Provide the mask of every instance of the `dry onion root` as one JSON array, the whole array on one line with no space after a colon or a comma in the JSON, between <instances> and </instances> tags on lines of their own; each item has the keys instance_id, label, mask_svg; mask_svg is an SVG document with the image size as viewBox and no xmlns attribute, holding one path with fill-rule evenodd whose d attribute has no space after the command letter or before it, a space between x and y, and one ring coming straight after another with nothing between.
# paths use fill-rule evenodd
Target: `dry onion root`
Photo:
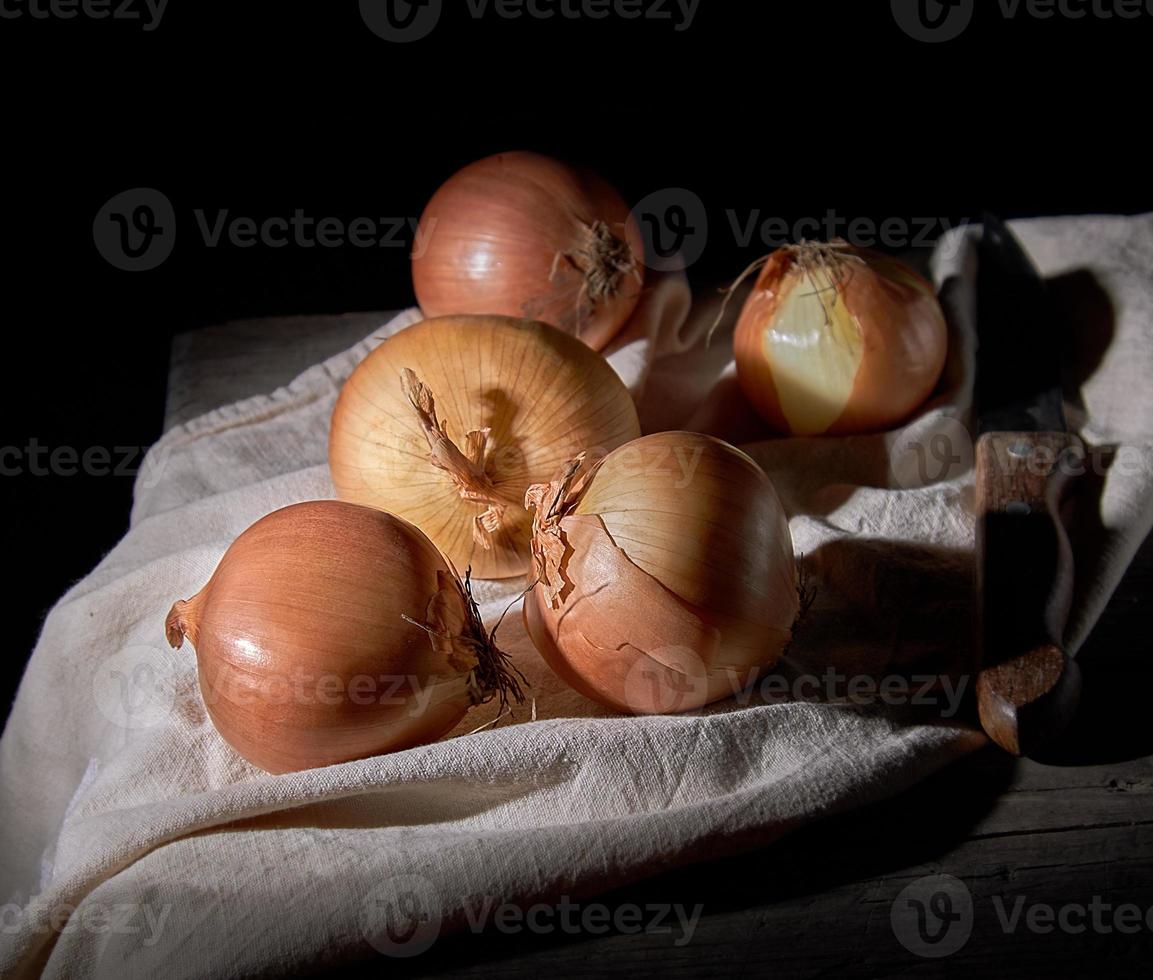
<instances>
[{"instance_id":1,"label":"dry onion root","mask_svg":"<svg viewBox=\"0 0 1153 980\"><path fill-rule=\"evenodd\" d=\"M268 772L279 773L323 766L432 742L455 727L471 707L497 698L503 708L524 699L515 673L484 627L470 591L420 530L399 518L373 509L336 501L318 501L288 506L257 521L231 544L207 585L193 598L175 603L166 620L166 636L175 649L189 638L196 648L199 682L209 715L220 735L244 758Z\"/></svg>"},{"instance_id":2,"label":"dry onion root","mask_svg":"<svg viewBox=\"0 0 1153 980\"><path fill-rule=\"evenodd\" d=\"M340 498L386 510L418 525L457 567L471 566L477 578L509 578L529 571L531 520L522 503L529 486L548 480L573 456L585 448L604 454L640 435L636 411L627 388L605 360L570 336L545 324L505 317L459 316L421 322L384 341L355 371L344 388L333 414L329 453L333 481Z\"/></svg>"},{"instance_id":3,"label":"dry onion root","mask_svg":"<svg viewBox=\"0 0 1153 980\"><path fill-rule=\"evenodd\" d=\"M734 349L740 385L758 412L780 433L800 435L839 434L883 430L906 419L933 392L944 367L947 345L946 321L931 285L906 265L887 256L838 241L828 244L806 243L781 249L767 257L735 328Z\"/></svg>"},{"instance_id":4,"label":"dry onion root","mask_svg":"<svg viewBox=\"0 0 1153 980\"><path fill-rule=\"evenodd\" d=\"M536 584L525 600L524 620L535 646L558 675L583 695L619 711L642 714L688 711L737 693L775 663L790 640L799 609L795 563L787 518L769 479L748 456L724 442L698 434L669 431L634 441L591 467L578 457L558 481L530 489L527 502L535 511L533 547Z\"/></svg>"},{"instance_id":5,"label":"dry onion root","mask_svg":"<svg viewBox=\"0 0 1153 980\"><path fill-rule=\"evenodd\" d=\"M544 321L577 337L599 351L618 333L637 305L643 285L643 239L625 201L604 179L535 153L515 152L496 155L469 165L448 180L431 199L421 219L413 259L413 279L419 305L428 318L454 314L498 314Z\"/></svg>"}]
</instances>

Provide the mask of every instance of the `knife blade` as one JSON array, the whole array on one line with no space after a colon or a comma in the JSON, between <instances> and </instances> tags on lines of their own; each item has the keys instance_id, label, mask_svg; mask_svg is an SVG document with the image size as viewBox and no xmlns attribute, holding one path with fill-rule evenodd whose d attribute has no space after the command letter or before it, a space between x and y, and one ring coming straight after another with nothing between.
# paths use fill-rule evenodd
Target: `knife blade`
<instances>
[{"instance_id":1,"label":"knife blade","mask_svg":"<svg viewBox=\"0 0 1153 980\"><path fill-rule=\"evenodd\" d=\"M1063 408L1059 351L1053 328L1055 320L1045 284L1025 250L1003 222L986 214L977 251L977 375L974 395L979 435L975 451L977 516L978 656L977 702L982 727L997 744L1015 755L1033 754L1063 730L1077 709L1081 677L1075 662L1064 652L1063 637L1070 610L1074 570L1070 542L1060 516L1061 502L1083 465L1084 449L1078 438L1068 432Z\"/></svg>"}]
</instances>

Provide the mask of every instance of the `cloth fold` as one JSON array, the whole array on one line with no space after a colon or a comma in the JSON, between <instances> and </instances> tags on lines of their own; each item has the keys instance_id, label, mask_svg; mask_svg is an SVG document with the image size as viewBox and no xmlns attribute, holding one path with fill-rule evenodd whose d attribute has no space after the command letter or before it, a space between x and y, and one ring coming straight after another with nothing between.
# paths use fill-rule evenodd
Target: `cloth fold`
<instances>
[{"instance_id":1,"label":"cloth fold","mask_svg":"<svg viewBox=\"0 0 1153 980\"><path fill-rule=\"evenodd\" d=\"M169 651L162 624L170 602L199 590L234 537L262 515L292 502L333 495L325 461L329 416L343 380L381 339L418 320L418 312L364 317L366 340L277 390L215 411L170 431L153 447L137 481L131 527L124 539L48 616L0 744L0 972L7 976L211 976L282 973L370 955L409 955L444 931L465 927L475 902L527 903L588 896L663 868L769 842L802 823L897 792L985 742L955 711L968 681L973 529L971 417L975 230L963 228L941 240L932 266L952 330L950 360L938 392L914 421L888 434L818 440L769 438L738 395L727 337L736 306L706 347L718 300L691 301L683 276L659 276L608 357L638 400L644 430L691 427L738 442L770 473L791 516L791 531L819 597L780 672L755 690L688 716L618 718L565 688L535 655L514 608L497 638L531 682L536 711L473 733L487 718L475 711L453 735L430 746L302 773L271 777L249 766L222 741L205 715L191 650ZM1069 319L1053 331L1066 347L1069 413L1089 445L1091 465L1073 527L1079 580L1069 645L1079 647L1153 522L1153 284L1153 217L1034 220L1014 227L1062 300ZM476 589L487 622L493 623L524 584L483 582Z\"/></svg>"}]
</instances>

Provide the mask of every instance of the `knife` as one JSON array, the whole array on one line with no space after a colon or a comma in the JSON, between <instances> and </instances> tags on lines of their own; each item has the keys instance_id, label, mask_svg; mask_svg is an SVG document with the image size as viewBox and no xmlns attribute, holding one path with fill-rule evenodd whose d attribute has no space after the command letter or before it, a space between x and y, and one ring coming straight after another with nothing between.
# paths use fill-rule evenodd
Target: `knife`
<instances>
[{"instance_id":1,"label":"knife","mask_svg":"<svg viewBox=\"0 0 1153 980\"><path fill-rule=\"evenodd\" d=\"M975 450L977 523L978 647L977 701L981 725L993 741L1014 755L1030 755L1063 730L1076 710L1080 692L1080 671L1062 646L1071 604L1074 571L1070 542L1060 516L1060 506L1073 477L1083 468L1084 449L1078 437L1068 432L1063 405L1055 322L1045 284L1023 248L1002 221L986 214L977 253L977 371L975 397L979 434Z\"/></svg>"}]
</instances>

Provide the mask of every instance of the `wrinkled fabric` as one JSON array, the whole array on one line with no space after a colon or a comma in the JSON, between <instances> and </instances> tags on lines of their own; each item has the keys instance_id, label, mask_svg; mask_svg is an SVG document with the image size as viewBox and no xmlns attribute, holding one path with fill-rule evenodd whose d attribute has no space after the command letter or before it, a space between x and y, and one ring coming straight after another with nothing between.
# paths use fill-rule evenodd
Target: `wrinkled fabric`
<instances>
[{"instance_id":1,"label":"wrinkled fabric","mask_svg":"<svg viewBox=\"0 0 1153 980\"><path fill-rule=\"evenodd\" d=\"M403 955L466 923L479 901L526 903L587 896L675 865L771 842L804 822L890 796L986 742L954 709L969 677L973 524L972 419L975 231L963 228L939 243L932 268L951 326L950 360L936 395L909 425L882 435L818 439L769 439L738 393L728 337L735 307L706 345L719 301L706 295L692 309L683 277L659 277L608 358L637 398L645 432L677 427L706 431L740 444L767 470L780 492L814 600L775 683L686 716L618 717L563 687L527 642L516 603L525 582L477 582L477 596L490 626L513 603L497 638L531 683L533 702L491 726L492 710L478 708L450 737L421 748L301 773L270 776L247 764L217 735L205 713L191 648L168 650L162 625L170 604L199 590L234 537L271 509L333 494L325 462L328 421L342 382L377 343L420 318L418 312L363 317L366 340L274 392L219 409L169 431L152 449L137 481L131 527L119 545L51 610L0 745L0 974L81 977L270 975L364 957ZM1064 347L1070 420L1101 462L1087 480L1073 531L1079 577L1069 648L1080 646L1153 522L1153 285L1153 217L1035 220L1014 226L1069 314L1053 331ZM885 700L848 690L850 678L917 679Z\"/></svg>"}]
</instances>

